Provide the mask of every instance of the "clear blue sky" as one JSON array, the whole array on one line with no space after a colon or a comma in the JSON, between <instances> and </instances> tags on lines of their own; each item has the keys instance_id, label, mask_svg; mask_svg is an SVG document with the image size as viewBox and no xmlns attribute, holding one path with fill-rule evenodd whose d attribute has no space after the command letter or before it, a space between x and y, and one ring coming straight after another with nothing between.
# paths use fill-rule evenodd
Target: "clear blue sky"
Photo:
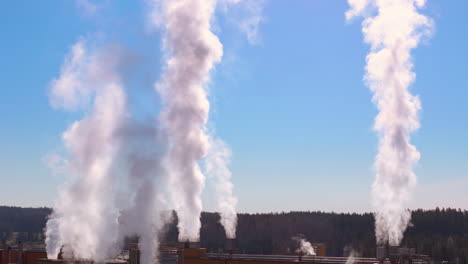
<instances>
[{"instance_id":1,"label":"clear blue sky","mask_svg":"<svg viewBox=\"0 0 468 264\"><path fill-rule=\"evenodd\" d=\"M239 199L239 212L307 210L343 211L370 211L369 192L374 176L371 168L376 150L376 134L371 130L376 110L371 101L371 93L362 81L367 45L363 43L359 20L349 24L345 22L346 0L271 0L266 2L262 15L264 20L259 29L260 44L250 45L235 23L221 11L216 15L216 31L224 45L224 61L214 71L211 86L212 118L217 134L231 146L233 152L232 165L235 192ZM131 80L136 98L145 98L160 73L161 57L158 34L150 34L145 22L145 8L141 1L109 1L92 16L72 1L55 0L45 1L15 0L1 2L0 7L0 112L0 205L51 206L63 177L53 175L42 161L47 154L61 148L60 135L77 116L54 110L49 106L47 94L48 82L58 75L64 56L80 36L91 36L109 43L120 43L129 47L141 58L141 65L134 70ZM464 0L429 0L423 12L435 20L436 30L432 38L414 51L416 79L411 91L421 96L423 107L421 118L422 128L413 136L413 142L421 152L422 158L416 170L419 180L412 207L432 208L437 205L468 208L468 15L468 2ZM209 183L204 194L207 211L212 209L212 187ZM151 112L158 108L147 106L139 110Z\"/></svg>"}]
</instances>

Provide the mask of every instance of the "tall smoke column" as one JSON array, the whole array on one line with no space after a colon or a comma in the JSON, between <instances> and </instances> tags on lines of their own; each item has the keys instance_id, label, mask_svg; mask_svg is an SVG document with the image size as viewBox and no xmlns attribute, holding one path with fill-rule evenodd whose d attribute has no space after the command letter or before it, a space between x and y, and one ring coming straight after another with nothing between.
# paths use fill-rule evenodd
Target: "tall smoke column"
<instances>
[{"instance_id":1,"label":"tall smoke column","mask_svg":"<svg viewBox=\"0 0 468 264\"><path fill-rule=\"evenodd\" d=\"M206 166L207 174L215 177L217 181L216 184L217 202L221 217L220 221L224 228L228 239L232 239L236 237L237 217L236 209L237 199L233 193L233 185L230 181L232 174L228 167L231 154L231 152L227 145L222 140L216 139L211 139L210 146L210 150L206 162Z\"/></svg>"},{"instance_id":2,"label":"tall smoke column","mask_svg":"<svg viewBox=\"0 0 468 264\"><path fill-rule=\"evenodd\" d=\"M127 122L123 129L118 132L119 136L125 143L119 163L128 169L128 183L126 183L128 194L124 196L126 201L131 201L130 205L123 209L119 218L119 241L124 241L124 237L139 237L140 261L143 264L153 264L158 262L159 244L159 239L166 224L172 215L172 211L168 209L164 195L164 187L168 185L164 182L165 178L159 176L164 175L161 166L161 157L164 150L164 140L158 130L154 126L134 120Z\"/></svg>"},{"instance_id":3,"label":"tall smoke column","mask_svg":"<svg viewBox=\"0 0 468 264\"><path fill-rule=\"evenodd\" d=\"M135 236L135 235L139 237L139 247L141 254L141 263L146 264L150 264L157 263L157 258L159 251L159 242L160 236L165 224L169 221L168 215L171 211L167 210L163 212L161 205L161 194L154 183L151 179L144 179L134 187L137 191L134 203L134 205L127 210L123 211L119 220L121 241L126 237Z\"/></svg>"},{"instance_id":4,"label":"tall smoke column","mask_svg":"<svg viewBox=\"0 0 468 264\"><path fill-rule=\"evenodd\" d=\"M75 122L63 134L62 140L68 153L67 171L71 177L70 182L61 189L53 213L47 222L46 231L47 254L49 258L56 258L62 245L64 246L64 257L72 257L100 261L118 254L117 240L118 224L117 220L119 212L115 202L117 188L114 177L113 164L120 146L120 143L115 134L122 121L126 111L126 98L116 69L120 57L110 50L90 54L83 39L73 46L62 68L60 77L51 82L51 104L55 107L71 110L85 106L92 100L92 108L88 111L83 119Z\"/></svg>"},{"instance_id":5,"label":"tall smoke column","mask_svg":"<svg viewBox=\"0 0 468 264\"><path fill-rule=\"evenodd\" d=\"M198 241L201 224L200 215L202 210L201 193L204 186L205 177L201 171L199 161L206 156L209 146L209 137L206 132L206 126L209 110L209 103L205 86L209 79L209 74L215 63L220 61L223 52L222 45L219 40L212 32L210 28L210 21L215 10L216 0L171 0L162 2L163 16L163 24L165 31L164 46L168 56L165 72L161 82L156 87L160 94L163 104L161 119L162 127L166 130L170 144L168 153L165 159L165 166L168 170L172 195L175 203L179 221L178 225L180 241ZM159 5L157 0L154 5Z\"/></svg>"},{"instance_id":6,"label":"tall smoke column","mask_svg":"<svg viewBox=\"0 0 468 264\"><path fill-rule=\"evenodd\" d=\"M358 15L364 15L363 30L365 41L371 45L371 50L367 57L366 74L365 78L370 88L374 93L373 99L379 110L374 127L379 135L379 149L375 162L376 178L372 188L372 196L375 213L375 225L377 242L381 244L388 241L390 245L398 245L402 239L411 217L410 213L406 208L407 202L416 183L416 176L412 169L420 158L420 154L410 142L410 134L419 128L418 112L421 108L419 98L410 94L409 89L410 84L414 81L415 75L412 71L411 49L416 48L422 36L430 33L432 21L426 17L418 13L418 8L422 8L425 4L425 0L348 0L351 8L345 13L348 20ZM371 9L376 9L377 14L371 18L365 14L372 14Z\"/></svg>"}]
</instances>

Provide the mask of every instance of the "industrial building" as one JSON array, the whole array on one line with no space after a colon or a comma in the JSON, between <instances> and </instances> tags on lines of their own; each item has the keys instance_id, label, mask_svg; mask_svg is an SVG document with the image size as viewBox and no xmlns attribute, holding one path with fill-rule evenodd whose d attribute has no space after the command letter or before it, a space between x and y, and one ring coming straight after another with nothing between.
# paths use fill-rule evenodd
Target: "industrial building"
<instances>
[{"instance_id":1,"label":"industrial building","mask_svg":"<svg viewBox=\"0 0 468 264\"><path fill-rule=\"evenodd\" d=\"M23 249L23 245L19 242L18 247L13 248L11 247L5 247L0 250L0 264L39 264L37 259L43 259L48 257L44 249L39 248L35 248Z\"/></svg>"},{"instance_id":2,"label":"industrial building","mask_svg":"<svg viewBox=\"0 0 468 264\"><path fill-rule=\"evenodd\" d=\"M293 255L267 255L245 254L235 254L233 249L228 248L225 253L207 253L206 249L193 247L178 248L178 264L291 264L300 262L318 264L383 264L429 264L430 260L428 256L418 255L411 249L396 247L378 247L377 258L372 258L354 257L352 260L347 257L333 257L321 255L311 256L305 256L301 254Z\"/></svg>"},{"instance_id":3,"label":"industrial building","mask_svg":"<svg viewBox=\"0 0 468 264\"><path fill-rule=\"evenodd\" d=\"M205 248L200 248L198 243L183 243L179 244L178 248L161 247L160 264L296 264L299 262L310 264L428 264L431 262L428 256L416 254L414 249L403 248L399 247L377 247L376 258L368 258L356 257L352 259L345 257L332 257L324 255L325 250L317 248L317 252L322 253L315 256L304 256L303 254L289 255L269 255L247 254L236 254L232 246L232 240L226 244L226 249L221 253L208 253ZM72 260L62 259L60 255L58 259L47 259L47 255L44 249L23 249L20 244L17 248L4 248L0 253L0 264L65 264L69 263L84 264L89 264L93 263L92 261L72 259ZM140 255L139 250L135 247L128 251L124 258L114 259L105 261L104 264L140 264Z\"/></svg>"}]
</instances>

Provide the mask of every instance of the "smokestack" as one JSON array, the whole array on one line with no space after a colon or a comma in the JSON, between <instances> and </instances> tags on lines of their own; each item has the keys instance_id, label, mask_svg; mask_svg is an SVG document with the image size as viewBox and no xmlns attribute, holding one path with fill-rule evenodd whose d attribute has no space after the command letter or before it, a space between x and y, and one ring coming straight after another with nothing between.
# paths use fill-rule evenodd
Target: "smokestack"
<instances>
[{"instance_id":1,"label":"smokestack","mask_svg":"<svg viewBox=\"0 0 468 264\"><path fill-rule=\"evenodd\" d=\"M235 239L229 238L227 238L225 242L225 249L228 253L229 252L234 250L234 247Z\"/></svg>"},{"instance_id":2,"label":"smokestack","mask_svg":"<svg viewBox=\"0 0 468 264\"><path fill-rule=\"evenodd\" d=\"M200 242L198 241L190 241L186 240L188 241L179 241L178 244L178 249L193 248L200 248Z\"/></svg>"},{"instance_id":3,"label":"smokestack","mask_svg":"<svg viewBox=\"0 0 468 264\"><path fill-rule=\"evenodd\" d=\"M129 264L140 264L140 250L136 247L132 248L131 247L129 254Z\"/></svg>"},{"instance_id":4,"label":"smokestack","mask_svg":"<svg viewBox=\"0 0 468 264\"><path fill-rule=\"evenodd\" d=\"M184 242L178 241L177 246L178 249L181 249L188 248L188 243L189 243L188 241Z\"/></svg>"},{"instance_id":5,"label":"smokestack","mask_svg":"<svg viewBox=\"0 0 468 264\"><path fill-rule=\"evenodd\" d=\"M232 258L232 256L234 253L235 249L235 245L236 239L232 238L227 238L225 242L225 253L228 253L230 258Z\"/></svg>"},{"instance_id":6,"label":"smokestack","mask_svg":"<svg viewBox=\"0 0 468 264\"><path fill-rule=\"evenodd\" d=\"M180 241L179 239L178 243L178 247L177 252L178 259L177 263L180 264L184 264L185 255L191 252L190 248L191 249L199 249L200 247L200 242L198 241ZM187 250L188 252L185 251Z\"/></svg>"},{"instance_id":7,"label":"smokestack","mask_svg":"<svg viewBox=\"0 0 468 264\"><path fill-rule=\"evenodd\" d=\"M200 242L198 241L192 241L190 242L189 243L189 248L195 249L200 248Z\"/></svg>"},{"instance_id":8,"label":"smokestack","mask_svg":"<svg viewBox=\"0 0 468 264\"><path fill-rule=\"evenodd\" d=\"M188 242L184 242L178 241L177 252L177 264L184 264L184 249L187 248L188 248Z\"/></svg>"},{"instance_id":9,"label":"smokestack","mask_svg":"<svg viewBox=\"0 0 468 264\"><path fill-rule=\"evenodd\" d=\"M384 246L377 246L376 251L376 258L379 262L381 264L383 263L386 257L386 251Z\"/></svg>"},{"instance_id":10,"label":"smokestack","mask_svg":"<svg viewBox=\"0 0 468 264\"><path fill-rule=\"evenodd\" d=\"M6 263L11 263L11 247L8 247L8 262Z\"/></svg>"},{"instance_id":11,"label":"smokestack","mask_svg":"<svg viewBox=\"0 0 468 264\"><path fill-rule=\"evenodd\" d=\"M392 264L397 264L398 262L399 251L399 247L397 246L389 246L388 251L389 252L388 255L389 259Z\"/></svg>"},{"instance_id":12,"label":"smokestack","mask_svg":"<svg viewBox=\"0 0 468 264\"><path fill-rule=\"evenodd\" d=\"M23 244L24 243L20 242L18 244L18 257L17 264L23 264Z\"/></svg>"}]
</instances>

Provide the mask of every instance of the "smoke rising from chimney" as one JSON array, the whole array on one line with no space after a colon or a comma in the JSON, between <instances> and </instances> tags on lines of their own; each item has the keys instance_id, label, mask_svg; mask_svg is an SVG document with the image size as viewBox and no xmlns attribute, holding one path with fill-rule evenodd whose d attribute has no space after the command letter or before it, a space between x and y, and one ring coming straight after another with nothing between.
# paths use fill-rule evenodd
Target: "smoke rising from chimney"
<instances>
[{"instance_id":1,"label":"smoke rising from chimney","mask_svg":"<svg viewBox=\"0 0 468 264\"><path fill-rule=\"evenodd\" d=\"M163 189L157 187L164 186L164 172L161 166L161 157L165 147L163 143L165 139L156 127L133 119L125 92L121 72L128 63L128 54L122 49L111 47L93 50L82 39L73 46L62 68L61 75L51 83L50 98L52 106L68 109L84 108L86 114L83 119L74 123L63 135L63 142L69 155L64 163L64 172L72 176L70 182L61 189L52 214L46 225L46 239L48 258L55 258L63 245L64 256L99 261L116 256L120 251L125 237L138 235L142 263L149 264L157 261L159 237L170 216ZM91 102L90 111L86 106Z\"/></svg>"},{"instance_id":2,"label":"smoke rising from chimney","mask_svg":"<svg viewBox=\"0 0 468 264\"><path fill-rule=\"evenodd\" d=\"M414 167L421 155L410 142L410 134L419 128L418 112L421 108L419 98L410 93L409 88L416 76L412 71L413 65L410 52L417 47L422 37L430 33L432 25L432 20L418 13L418 9L424 7L426 0L348 0L350 8L346 13L347 21L360 14L365 17L362 27L365 42L370 44L371 50L367 57L367 62L365 79L369 87L374 93L373 100L379 111L375 121L374 129L379 133L379 149L375 162L376 178L372 188L372 202L374 209L377 242L381 244L388 241L390 245L398 245L402 239L411 217L410 213L406 208L411 193L416 183L416 176L413 171ZM368 16L373 10L377 12L375 16Z\"/></svg>"},{"instance_id":3,"label":"smoke rising from chimney","mask_svg":"<svg viewBox=\"0 0 468 264\"><path fill-rule=\"evenodd\" d=\"M231 152L227 145L221 139L210 139L210 149L206 161L206 173L215 177L216 181L217 203L221 218L220 221L224 228L228 239L232 239L236 237L237 217L236 209L237 199L233 193L233 185L230 179L232 174L228 167L231 154Z\"/></svg>"},{"instance_id":4,"label":"smoke rising from chimney","mask_svg":"<svg viewBox=\"0 0 468 264\"><path fill-rule=\"evenodd\" d=\"M355 250L351 250L351 251L348 257L347 258L346 263L344 264L352 264L356 263L356 259L358 256L357 252Z\"/></svg>"},{"instance_id":5,"label":"smoke rising from chimney","mask_svg":"<svg viewBox=\"0 0 468 264\"><path fill-rule=\"evenodd\" d=\"M73 175L61 191L47 224L46 235L48 258L55 258L63 245L64 256L100 261L114 257L119 251L125 237L138 235L143 264L157 262L159 237L171 216L169 209L176 208L179 221L179 241L198 241L200 228L201 194L205 180L199 163L205 161L206 171L217 179L216 187L222 224L228 238L234 238L236 233L237 217L235 209L237 201L233 194L230 171L228 167L230 151L226 144L207 132L206 126L210 107L206 89L214 65L222 59L223 47L219 40L211 31L210 23L218 1L212 0L174 1L154 1L152 23L164 27L164 47L167 58L165 72L156 88L161 97L163 106L159 121L160 128L134 119L125 91L122 68L126 64L125 55L118 49L91 49L83 38L72 47L64 63L59 77L50 83L50 103L55 108L84 111L84 118L72 124L63 135L63 144L68 155L65 159L53 158L50 165L55 166L59 160L65 174Z\"/></svg>"},{"instance_id":6,"label":"smoke rising from chimney","mask_svg":"<svg viewBox=\"0 0 468 264\"><path fill-rule=\"evenodd\" d=\"M60 77L51 82L51 103L55 106L69 109L82 106L84 102L93 101L91 108L82 120L76 121L62 135L63 144L68 152L67 172L72 176L71 181L61 189L52 214L47 224L46 231L47 254L49 258L56 258L62 244L65 256L101 261L117 253L115 246L117 242L118 225L117 220L119 212L115 202L117 187L115 183L113 165L121 144L114 134L121 124L126 111L126 97L123 90L121 80L116 72L120 57L116 54L110 54L105 52L89 54L84 40L80 40L73 47L62 68Z\"/></svg>"},{"instance_id":7,"label":"smoke rising from chimney","mask_svg":"<svg viewBox=\"0 0 468 264\"><path fill-rule=\"evenodd\" d=\"M158 263L159 243L160 237L165 229L166 224L170 221L172 214L168 203L165 196L165 173L161 165L161 159L165 148L164 144L165 138L159 130L151 125L151 122L143 123L133 120L127 120L126 124L118 132L118 136L126 143L122 148L118 164L122 164L128 179L123 197L124 202L130 201L130 203L121 209L121 214L119 218L119 242L121 243L125 237L131 237L138 236L139 240L140 258L141 263L146 264Z\"/></svg>"},{"instance_id":8,"label":"smoke rising from chimney","mask_svg":"<svg viewBox=\"0 0 468 264\"><path fill-rule=\"evenodd\" d=\"M297 254L301 253L308 256L316 256L316 253L311 243L305 239L300 237L295 237L291 238L295 241L296 241L299 243L299 247L296 251Z\"/></svg>"},{"instance_id":9,"label":"smoke rising from chimney","mask_svg":"<svg viewBox=\"0 0 468 264\"><path fill-rule=\"evenodd\" d=\"M164 75L156 87L162 99L163 107L160 121L168 136L169 142L169 149L164 161L169 178L171 193L178 215L179 241L198 241L201 224L200 219L202 208L201 195L205 181L205 176L200 167L199 162L206 157L210 150L223 152L212 154L207 162L210 172L216 173L220 183L218 190L222 191L221 200L221 220L229 237L234 237L236 221L235 212L235 200L232 195L232 187L229 181L230 173L226 165L225 153L226 148L220 149L216 146L210 147L211 137L207 132L206 126L208 118L210 104L207 97L206 86L210 78L210 71L214 68L214 64L220 62L223 52L222 44L212 31L210 23L216 7L217 1L213 0L191 0L187 1L165 1L160 5L156 2L154 6L162 9L163 16L153 16L153 24L162 24L164 31L164 47L168 58Z\"/></svg>"}]
</instances>

